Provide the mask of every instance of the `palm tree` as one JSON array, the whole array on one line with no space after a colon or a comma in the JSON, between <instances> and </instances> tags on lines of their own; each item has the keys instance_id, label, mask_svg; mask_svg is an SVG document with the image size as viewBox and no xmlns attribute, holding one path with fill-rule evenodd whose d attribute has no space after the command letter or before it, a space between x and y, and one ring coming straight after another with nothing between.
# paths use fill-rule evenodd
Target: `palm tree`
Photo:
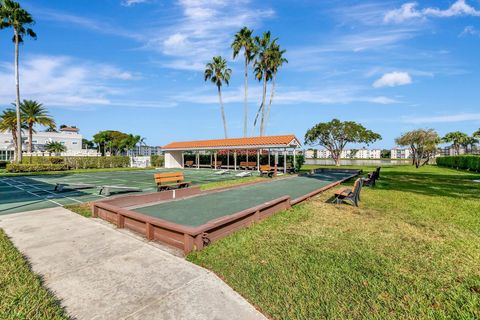
<instances>
[{"instance_id":1,"label":"palm tree","mask_svg":"<svg viewBox=\"0 0 480 320\"><path fill-rule=\"evenodd\" d=\"M32 138L34 130L34 126L38 124L39 125L45 126L50 128L55 127L55 123L48 113L46 109L42 104L32 100L23 100L20 105L23 121L27 124L28 128L28 138L29 136L28 152L31 153L33 144L32 143Z\"/></svg>"},{"instance_id":2,"label":"palm tree","mask_svg":"<svg viewBox=\"0 0 480 320\"><path fill-rule=\"evenodd\" d=\"M454 149L456 155L459 155L460 151L460 146L464 145L465 141L468 139L468 135L462 132L456 131L454 132L450 132L445 135L442 139L443 141L447 143L451 142Z\"/></svg>"},{"instance_id":3,"label":"palm tree","mask_svg":"<svg viewBox=\"0 0 480 320\"><path fill-rule=\"evenodd\" d=\"M14 109L9 108L4 110L3 109L3 113L0 116L0 132L6 132L10 131L12 135L12 139L16 148L17 144L17 120L16 113ZM27 128L26 124L22 121L21 126L22 130Z\"/></svg>"},{"instance_id":4,"label":"palm tree","mask_svg":"<svg viewBox=\"0 0 480 320\"><path fill-rule=\"evenodd\" d=\"M228 86L232 71L228 66L227 68L227 62L223 57L219 56L214 56L212 62L206 63L206 68L204 73L204 77L205 81L209 80L217 86L221 111L222 120L223 120L225 138L228 138L226 118L225 115L223 102L221 92L221 87L224 83Z\"/></svg>"},{"instance_id":5,"label":"palm tree","mask_svg":"<svg viewBox=\"0 0 480 320\"><path fill-rule=\"evenodd\" d=\"M266 126L267 126L271 108L275 92L276 80L276 76L279 69L284 63L288 63L288 60L285 58L283 56L286 50L280 50L280 46L275 43L273 43L271 47L272 53L272 57L270 61L270 65L269 69L271 70L271 74L272 86L270 99L268 108L266 114L265 119L265 123L262 135L264 135L266 130Z\"/></svg>"},{"instance_id":6,"label":"palm tree","mask_svg":"<svg viewBox=\"0 0 480 320\"><path fill-rule=\"evenodd\" d=\"M59 142L53 141L46 143L45 146L45 150L50 153L58 153L65 152L66 150L66 146Z\"/></svg>"},{"instance_id":7,"label":"palm tree","mask_svg":"<svg viewBox=\"0 0 480 320\"><path fill-rule=\"evenodd\" d=\"M244 51L244 110L244 137L248 136L247 135L248 109L248 67L250 63L255 57L258 51L258 48L255 44L252 37L253 31L245 27L235 34L235 38L231 46L233 50L233 58L235 59L241 50L242 48Z\"/></svg>"},{"instance_id":8,"label":"palm tree","mask_svg":"<svg viewBox=\"0 0 480 320\"><path fill-rule=\"evenodd\" d=\"M16 101L17 133L17 152L16 160L21 163L22 157L22 146L21 131L19 128L21 127L20 100L19 69L19 44L23 42L25 36L29 36L34 39L37 37L34 31L27 26L35 23L31 15L21 7L19 3L12 0L3 0L3 5L1 9L1 18L0 29L13 28L13 34L14 32L13 40L15 44L15 72L16 94Z\"/></svg>"},{"instance_id":9,"label":"palm tree","mask_svg":"<svg viewBox=\"0 0 480 320\"><path fill-rule=\"evenodd\" d=\"M263 135L264 130L265 116L265 104L267 89L267 82L271 77L270 61L272 57L272 46L276 44L277 39L271 40L271 35L270 31L263 33L262 39L258 36L255 37L255 44L259 47L259 52L256 59L254 63L255 71L255 75L258 81L262 81L263 83L262 101L255 118L254 123L253 132L255 130L259 115L261 114L260 135Z\"/></svg>"}]
</instances>

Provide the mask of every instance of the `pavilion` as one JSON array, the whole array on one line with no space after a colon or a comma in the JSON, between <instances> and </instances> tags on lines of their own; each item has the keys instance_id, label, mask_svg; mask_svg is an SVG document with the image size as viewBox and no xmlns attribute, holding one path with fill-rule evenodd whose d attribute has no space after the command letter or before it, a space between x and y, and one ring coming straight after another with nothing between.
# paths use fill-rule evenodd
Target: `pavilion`
<instances>
[{"instance_id":1,"label":"pavilion","mask_svg":"<svg viewBox=\"0 0 480 320\"><path fill-rule=\"evenodd\" d=\"M165 168L185 168L185 163L184 159L186 153L191 154L196 154L196 158L195 165L197 169L201 168L200 159L200 153L206 153L211 155L210 159L211 165L213 160L217 164L217 155L219 151L233 153L234 160L232 165L228 162L223 168L238 170L237 159L237 154L243 151L247 151L246 155L248 160L248 152L255 150L257 154L257 170L259 170L260 164L260 153L268 151L268 159L269 164L271 152L275 157L275 165L278 165L278 155L282 152L284 156L283 171L286 172L287 168L287 151L293 151L293 165L296 166L296 149L300 148L301 144L297 138L293 135L267 136L240 138L232 138L213 140L204 140L177 142L173 142L161 148L165 155Z\"/></svg>"}]
</instances>

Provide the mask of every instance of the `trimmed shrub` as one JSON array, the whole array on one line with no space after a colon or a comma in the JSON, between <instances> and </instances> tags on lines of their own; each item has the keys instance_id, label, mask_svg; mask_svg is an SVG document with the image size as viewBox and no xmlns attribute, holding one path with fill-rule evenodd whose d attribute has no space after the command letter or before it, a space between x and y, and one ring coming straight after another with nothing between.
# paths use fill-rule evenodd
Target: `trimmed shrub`
<instances>
[{"instance_id":1,"label":"trimmed shrub","mask_svg":"<svg viewBox=\"0 0 480 320\"><path fill-rule=\"evenodd\" d=\"M39 164L45 165L52 164L62 164L66 165L70 169L86 169L109 168L122 168L130 166L130 160L128 156L121 156L99 157L76 156L56 157L28 156L23 158L22 164L32 164L30 165Z\"/></svg>"},{"instance_id":2,"label":"trimmed shrub","mask_svg":"<svg viewBox=\"0 0 480 320\"><path fill-rule=\"evenodd\" d=\"M480 156L470 155L461 155L459 156L450 156L440 157L436 158L436 162L438 166L460 169L473 171L480 172Z\"/></svg>"},{"instance_id":3,"label":"trimmed shrub","mask_svg":"<svg viewBox=\"0 0 480 320\"><path fill-rule=\"evenodd\" d=\"M55 171L61 171L68 170L68 167L64 164L17 164L13 163L6 166L7 172L14 173L34 172Z\"/></svg>"},{"instance_id":4,"label":"trimmed shrub","mask_svg":"<svg viewBox=\"0 0 480 320\"><path fill-rule=\"evenodd\" d=\"M163 155L151 155L150 158L151 166L158 167L164 167L165 160Z\"/></svg>"}]
</instances>

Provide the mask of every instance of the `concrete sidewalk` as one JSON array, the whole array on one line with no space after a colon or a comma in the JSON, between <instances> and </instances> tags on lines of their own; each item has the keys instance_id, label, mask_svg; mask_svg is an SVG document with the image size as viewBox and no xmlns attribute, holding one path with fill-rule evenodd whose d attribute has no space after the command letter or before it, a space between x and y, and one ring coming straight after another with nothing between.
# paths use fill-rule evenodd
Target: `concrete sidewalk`
<instances>
[{"instance_id":1,"label":"concrete sidewalk","mask_svg":"<svg viewBox=\"0 0 480 320\"><path fill-rule=\"evenodd\" d=\"M192 264L157 247L91 219L87 219L62 208L53 208L4 216L0 216L0 228L4 229L18 249L29 258L34 271L43 276L47 287L52 290L61 301L70 315L79 319L266 319L245 300L211 272Z\"/></svg>"}]
</instances>

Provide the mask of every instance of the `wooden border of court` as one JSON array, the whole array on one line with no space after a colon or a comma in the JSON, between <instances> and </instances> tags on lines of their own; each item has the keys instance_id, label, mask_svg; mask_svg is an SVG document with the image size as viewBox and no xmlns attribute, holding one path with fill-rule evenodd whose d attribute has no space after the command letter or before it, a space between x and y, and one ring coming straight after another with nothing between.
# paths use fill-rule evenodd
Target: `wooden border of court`
<instances>
[{"instance_id":1,"label":"wooden border of court","mask_svg":"<svg viewBox=\"0 0 480 320\"><path fill-rule=\"evenodd\" d=\"M135 206L151 204L196 196L200 196L212 193L245 186L241 185L205 191L201 191L199 187L193 187L139 195L124 196L106 200L102 200L92 203L92 209L93 217L97 217L114 224L119 228L125 228L144 235L147 239L161 242L182 250L186 254L195 250L200 250L210 243L218 240L236 231L249 226L278 212L286 210L292 206L309 199L360 174L362 170L343 169L341 172L352 173L352 175L331 183L296 199L292 199L288 196L284 196L241 211L233 214L224 216L210 221L197 227L189 227L127 209ZM340 170L328 169L314 169L315 173L328 171L335 172Z\"/></svg>"}]
</instances>

